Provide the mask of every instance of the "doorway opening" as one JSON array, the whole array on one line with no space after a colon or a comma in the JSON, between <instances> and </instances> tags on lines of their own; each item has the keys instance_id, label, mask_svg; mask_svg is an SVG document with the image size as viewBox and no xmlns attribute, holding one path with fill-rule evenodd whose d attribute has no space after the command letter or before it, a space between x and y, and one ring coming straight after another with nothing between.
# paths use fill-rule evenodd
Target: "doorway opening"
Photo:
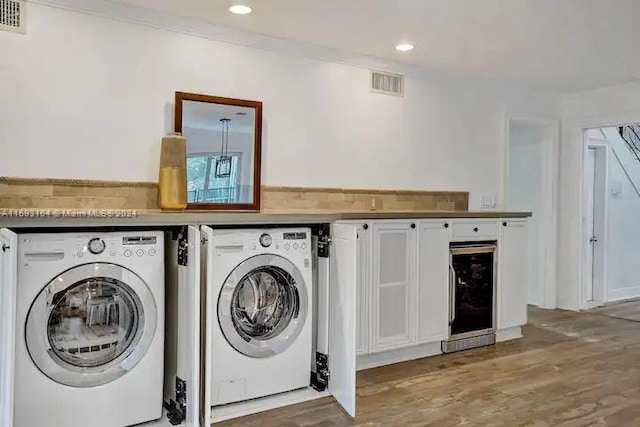
<instances>
[{"instance_id":1,"label":"doorway opening","mask_svg":"<svg viewBox=\"0 0 640 427\"><path fill-rule=\"evenodd\" d=\"M533 213L529 223L529 242L528 253L530 270L527 278L528 296L528 304L546 308L556 308L555 271L556 223L557 225L555 191L557 183L558 123L552 120L511 119L507 120L507 145L505 187L505 209L512 211L525 211Z\"/></svg>"},{"instance_id":2,"label":"doorway opening","mask_svg":"<svg viewBox=\"0 0 640 427\"><path fill-rule=\"evenodd\" d=\"M640 297L640 272L637 268L637 261L640 256L640 248L637 244L640 239L640 231L636 225L640 210L640 140L639 125L625 125L585 129L583 134L584 148L582 226L582 253L581 308L591 308L615 301Z\"/></svg>"}]
</instances>

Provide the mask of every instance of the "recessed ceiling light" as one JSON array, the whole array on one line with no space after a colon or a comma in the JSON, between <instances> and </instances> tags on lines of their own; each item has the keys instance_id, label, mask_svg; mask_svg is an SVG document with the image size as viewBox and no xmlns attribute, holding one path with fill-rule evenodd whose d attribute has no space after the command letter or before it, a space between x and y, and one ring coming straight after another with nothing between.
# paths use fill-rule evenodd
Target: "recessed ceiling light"
<instances>
[{"instance_id":1,"label":"recessed ceiling light","mask_svg":"<svg viewBox=\"0 0 640 427\"><path fill-rule=\"evenodd\" d=\"M410 43L401 43L395 46L396 51L397 50L403 52L410 51L414 49L414 45Z\"/></svg>"},{"instance_id":2,"label":"recessed ceiling light","mask_svg":"<svg viewBox=\"0 0 640 427\"><path fill-rule=\"evenodd\" d=\"M249 6L243 5L234 5L230 7L229 6L229 11L232 13L239 15L244 15L248 14L252 12L252 10Z\"/></svg>"}]
</instances>

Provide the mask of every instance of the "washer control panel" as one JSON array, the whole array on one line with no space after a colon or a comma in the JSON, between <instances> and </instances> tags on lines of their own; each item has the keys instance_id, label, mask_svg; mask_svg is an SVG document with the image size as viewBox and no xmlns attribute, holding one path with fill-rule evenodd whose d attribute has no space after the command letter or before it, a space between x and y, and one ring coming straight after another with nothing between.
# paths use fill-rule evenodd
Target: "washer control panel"
<instances>
[{"instance_id":1,"label":"washer control panel","mask_svg":"<svg viewBox=\"0 0 640 427\"><path fill-rule=\"evenodd\" d=\"M113 258L119 256L123 256L126 258L137 258L151 256L155 256L158 251L158 239L156 236L134 235L129 235L114 237L106 235L102 237L92 237L82 245L82 241L78 241L78 249L75 254L75 258L82 258L88 255L101 255L107 258Z\"/></svg>"},{"instance_id":2,"label":"washer control panel","mask_svg":"<svg viewBox=\"0 0 640 427\"><path fill-rule=\"evenodd\" d=\"M161 232L137 232L130 233L114 232L112 233L79 233L75 234L59 233L38 233L30 234L26 233L20 236L19 252L20 262L27 264L37 263L43 261L63 260L67 258L85 262L93 262L99 260L106 262L115 262L119 259L126 258L134 259L149 258L157 259L158 263L162 261L164 242Z\"/></svg>"},{"instance_id":3,"label":"washer control panel","mask_svg":"<svg viewBox=\"0 0 640 427\"><path fill-rule=\"evenodd\" d=\"M269 249L269 252L298 252L303 253L310 252L311 248L311 235L310 230L269 229L259 234L248 235L244 234L245 241L237 247L241 250L242 247L253 251ZM224 246L228 248L233 247L235 242L234 238L238 240L239 244L242 240L242 234L235 236L230 236L225 242L219 241L219 246Z\"/></svg>"}]
</instances>

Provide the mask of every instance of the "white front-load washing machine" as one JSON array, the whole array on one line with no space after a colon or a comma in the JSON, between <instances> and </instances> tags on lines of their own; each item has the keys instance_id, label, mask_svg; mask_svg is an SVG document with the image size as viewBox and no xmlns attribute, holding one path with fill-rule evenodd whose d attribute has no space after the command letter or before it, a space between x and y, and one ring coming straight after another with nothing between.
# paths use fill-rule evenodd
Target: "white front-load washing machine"
<instances>
[{"instance_id":1,"label":"white front-load washing machine","mask_svg":"<svg viewBox=\"0 0 640 427\"><path fill-rule=\"evenodd\" d=\"M16 357L14 408L14 427L53 426L76 427L123 427L160 418L162 414L164 345L164 242L162 232L133 232L99 233L82 232L71 234L21 234L18 241L18 259Z\"/></svg>"},{"instance_id":2,"label":"white front-load washing machine","mask_svg":"<svg viewBox=\"0 0 640 427\"><path fill-rule=\"evenodd\" d=\"M215 316L210 328L211 338L211 396L213 406L262 397L309 386L312 358L312 267L310 230L306 228L295 229L243 230L214 230L209 246L212 267L207 273L211 281Z\"/></svg>"}]
</instances>

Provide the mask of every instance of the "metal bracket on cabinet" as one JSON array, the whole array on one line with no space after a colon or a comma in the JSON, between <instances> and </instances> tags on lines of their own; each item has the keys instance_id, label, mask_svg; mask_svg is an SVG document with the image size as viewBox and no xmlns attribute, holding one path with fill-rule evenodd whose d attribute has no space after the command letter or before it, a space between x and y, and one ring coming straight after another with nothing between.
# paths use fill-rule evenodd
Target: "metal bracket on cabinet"
<instances>
[{"instance_id":1,"label":"metal bracket on cabinet","mask_svg":"<svg viewBox=\"0 0 640 427\"><path fill-rule=\"evenodd\" d=\"M182 230L178 237L178 247L177 251L178 265L184 266L188 266L188 243L187 230Z\"/></svg>"},{"instance_id":2,"label":"metal bracket on cabinet","mask_svg":"<svg viewBox=\"0 0 640 427\"><path fill-rule=\"evenodd\" d=\"M186 419L187 403L187 393L186 389L187 385L186 382L178 377L176 377L175 388L175 392L176 400L169 400L164 402L164 405L167 410L167 416L171 425L178 425L183 423Z\"/></svg>"},{"instance_id":3,"label":"metal bracket on cabinet","mask_svg":"<svg viewBox=\"0 0 640 427\"><path fill-rule=\"evenodd\" d=\"M328 365L328 356L322 353L316 352L316 372L312 376L311 386L318 391L323 391L327 388L330 377L330 373Z\"/></svg>"},{"instance_id":4,"label":"metal bracket on cabinet","mask_svg":"<svg viewBox=\"0 0 640 427\"><path fill-rule=\"evenodd\" d=\"M331 225L327 224L322 226L319 230L318 234L317 249L317 256L323 258L329 258L330 252L331 237L330 232L330 226Z\"/></svg>"}]
</instances>

